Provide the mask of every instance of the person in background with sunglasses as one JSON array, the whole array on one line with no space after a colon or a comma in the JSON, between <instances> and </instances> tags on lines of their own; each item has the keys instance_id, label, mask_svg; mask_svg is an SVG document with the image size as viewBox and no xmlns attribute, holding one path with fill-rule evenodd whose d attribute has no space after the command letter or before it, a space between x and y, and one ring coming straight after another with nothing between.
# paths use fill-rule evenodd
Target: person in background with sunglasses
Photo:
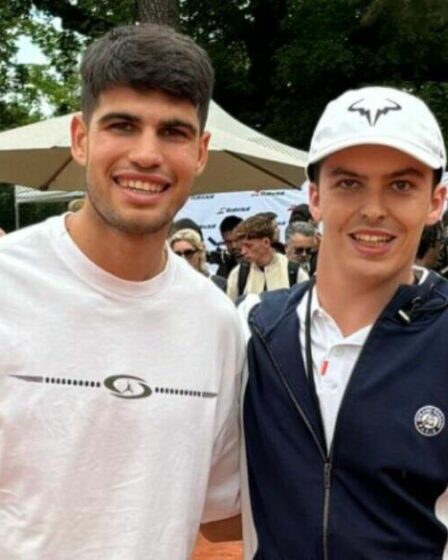
<instances>
[{"instance_id":1,"label":"person in background with sunglasses","mask_svg":"<svg viewBox=\"0 0 448 560\"><path fill-rule=\"evenodd\" d=\"M313 260L315 264L315 257L317 253L319 241L316 229L311 223L301 222L292 222L287 226L285 231L286 249L286 255L289 261L297 263L310 274L314 272L311 266Z\"/></svg>"},{"instance_id":2,"label":"person in background with sunglasses","mask_svg":"<svg viewBox=\"0 0 448 560\"><path fill-rule=\"evenodd\" d=\"M199 234L195 231L191 229L181 229L174 234L170 240L170 245L175 254L186 259L191 266L199 272L210 278L213 283L223 291L226 292L227 282L224 277L210 274L206 262L206 248Z\"/></svg>"}]
</instances>

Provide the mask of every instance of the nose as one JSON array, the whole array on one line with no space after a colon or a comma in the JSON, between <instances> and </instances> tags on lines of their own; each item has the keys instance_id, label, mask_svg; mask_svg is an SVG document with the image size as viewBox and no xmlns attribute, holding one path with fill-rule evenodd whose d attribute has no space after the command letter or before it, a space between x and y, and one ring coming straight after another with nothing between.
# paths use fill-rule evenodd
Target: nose
<instances>
[{"instance_id":1,"label":"nose","mask_svg":"<svg viewBox=\"0 0 448 560\"><path fill-rule=\"evenodd\" d=\"M387 210L384 199L381 192L374 192L370 191L366 193L361 210L361 215L368 223L375 224L382 221L385 217L387 213Z\"/></svg>"},{"instance_id":2,"label":"nose","mask_svg":"<svg viewBox=\"0 0 448 560\"><path fill-rule=\"evenodd\" d=\"M138 167L145 169L151 169L160 167L163 161L163 156L160 142L156 134L152 130L147 132L143 132L132 139L132 145L131 145L128 153L130 161Z\"/></svg>"}]
</instances>

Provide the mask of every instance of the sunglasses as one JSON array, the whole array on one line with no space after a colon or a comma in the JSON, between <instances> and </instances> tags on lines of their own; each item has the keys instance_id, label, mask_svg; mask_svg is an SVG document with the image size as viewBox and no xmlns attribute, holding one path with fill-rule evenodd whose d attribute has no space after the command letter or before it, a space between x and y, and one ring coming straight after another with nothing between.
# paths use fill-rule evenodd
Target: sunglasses
<instances>
[{"instance_id":1,"label":"sunglasses","mask_svg":"<svg viewBox=\"0 0 448 560\"><path fill-rule=\"evenodd\" d=\"M294 248L294 253L296 256L307 255L305 256L310 256L314 253L314 249L309 247L307 248Z\"/></svg>"},{"instance_id":2,"label":"sunglasses","mask_svg":"<svg viewBox=\"0 0 448 560\"><path fill-rule=\"evenodd\" d=\"M184 257L187 259L189 259L193 257L198 251L197 249L187 249L183 251L174 251L176 255L181 256L179 257Z\"/></svg>"}]
</instances>

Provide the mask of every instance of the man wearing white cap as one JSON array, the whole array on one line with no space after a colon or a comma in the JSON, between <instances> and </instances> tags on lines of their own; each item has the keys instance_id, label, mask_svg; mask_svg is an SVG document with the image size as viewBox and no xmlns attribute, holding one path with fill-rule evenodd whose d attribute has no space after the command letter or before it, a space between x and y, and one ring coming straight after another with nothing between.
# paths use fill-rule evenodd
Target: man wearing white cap
<instances>
[{"instance_id":1,"label":"man wearing white cap","mask_svg":"<svg viewBox=\"0 0 448 560\"><path fill-rule=\"evenodd\" d=\"M448 486L448 428L444 423L448 408L448 284L434 273L413 266L422 228L439 220L446 193L439 181L446 164L445 148L438 123L424 102L411 95L391 88L371 87L345 93L327 106L314 132L309 153L310 208L315 220L323 223L323 230L316 275L310 282L279 292L248 296L240 306L248 336L249 363L242 400L247 458L244 524L247 558L294 560L447 560Z\"/></svg>"}]
</instances>

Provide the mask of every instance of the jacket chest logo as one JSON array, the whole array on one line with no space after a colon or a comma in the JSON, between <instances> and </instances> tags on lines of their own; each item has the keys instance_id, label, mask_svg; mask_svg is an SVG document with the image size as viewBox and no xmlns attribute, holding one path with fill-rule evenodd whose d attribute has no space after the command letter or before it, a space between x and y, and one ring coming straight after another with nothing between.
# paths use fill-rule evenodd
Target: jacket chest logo
<instances>
[{"instance_id":1,"label":"jacket chest logo","mask_svg":"<svg viewBox=\"0 0 448 560\"><path fill-rule=\"evenodd\" d=\"M432 437L438 435L443 429L445 425L445 417L443 412L437 407L430 405L426 405L418 410L414 419L414 423L417 430L420 434L426 437Z\"/></svg>"}]
</instances>

